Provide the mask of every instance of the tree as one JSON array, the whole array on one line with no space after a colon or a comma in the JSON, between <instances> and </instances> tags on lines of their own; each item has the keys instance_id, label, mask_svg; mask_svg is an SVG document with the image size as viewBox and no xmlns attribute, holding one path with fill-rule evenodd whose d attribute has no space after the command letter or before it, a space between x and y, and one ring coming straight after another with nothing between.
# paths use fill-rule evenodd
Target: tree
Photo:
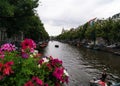
<instances>
[{"instance_id":1,"label":"tree","mask_svg":"<svg viewBox=\"0 0 120 86\"><path fill-rule=\"evenodd\" d=\"M36 7L38 7L38 0L1 0L0 3L0 27L5 27L7 30L8 37L12 37L15 34L19 33L19 31L23 31L25 36L25 37L32 38L35 40L37 40L41 38L45 38L41 36L46 36L46 38L49 38L48 34L45 30L43 25L41 21L37 15L36 11L35 10ZM43 35L44 34L46 35Z\"/></svg>"}]
</instances>

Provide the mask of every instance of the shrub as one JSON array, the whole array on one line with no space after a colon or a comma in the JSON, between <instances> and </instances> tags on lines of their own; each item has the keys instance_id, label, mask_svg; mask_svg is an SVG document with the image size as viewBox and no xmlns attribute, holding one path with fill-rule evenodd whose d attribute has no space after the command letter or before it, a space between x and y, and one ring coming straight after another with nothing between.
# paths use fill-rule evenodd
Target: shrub
<instances>
[{"instance_id":1,"label":"shrub","mask_svg":"<svg viewBox=\"0 0 120 86\"><path fill-rule=\"evenodd\" d=\"M21 43L22 49L21 47L21 52L15 50L15 45L10 44L8 43L1 46L0 51L0 85L5 86L61 86L65 83L68 83L68 75L64 68L62 64L62 61L56 58L51 57L53 56L47 57L42 58L41 54L36 50L35 51L36 46L35 42L31 39L26 39Z\"/></svg>"}]
</instances>

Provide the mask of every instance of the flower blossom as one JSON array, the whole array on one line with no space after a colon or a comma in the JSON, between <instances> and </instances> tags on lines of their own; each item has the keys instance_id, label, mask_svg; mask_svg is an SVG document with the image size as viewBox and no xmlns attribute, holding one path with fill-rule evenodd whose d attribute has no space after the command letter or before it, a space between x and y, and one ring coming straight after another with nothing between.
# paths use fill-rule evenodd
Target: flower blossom
<instances>
[{"instance_id":1,"label":"flower blossom","mask_svg":"<svg viewBox=\"0 0 120 86\"><path fill-rule=\"evenodd\" d=\"M3 59L5 55L4 56L4 52L0 50L0 58Z\"/></svg>"},{"instance_id":2,"label":"flower blossom","mask_svg":"<svg viewBox=\"0 0 120 86\"><path fill-rule=\"evenodd\" d=\"M31 39L26 39L21 43L22 47L22 52L18 51L19 52L9 52L15 50L15 45L9 44L8 43L1 46L0 51L0 80L2 80L2 81L1 85L5 85L10 84L10 85L14 83L17 86L19 82L20 85L28 86L50 86L54 84L54 86L60 86L65 83L64 82L68 83L68 74L65 70L62 64L62 61L56 58L54 59L52 56L48 57L42 57L42 56L36 49L35 51L36 46L35 42ZM17 81L18 82L17 84L16 82L16 77L17 75L17 79L20 79L20 81ZM23 82L20 84L20 83L21 79L23 79ZM11 81L12 79L12 82L5 82L7 81ZM23 78L19 77L20 74L22 77ZM30 80L31 76L33 76L32 79L31 78ZM26 59L22 60L24 59L23 58L28 58ZM21 68L21 67L25 67L26 68ZM22 58L18 58L21 57L23 57ZM8 52L3 52L6 51ZM43 58L38 58L41 57ZM15 63L14 65L14 61ZM31 66L28 66L29 65Z\"/></svg>"},{"instance_id":3,"label":"flower blossom","mask_svg":"<svg viewBox=\"0 0 120 86\"><path fill-rule=\"evenodd\" d=\"M9 63L8 61L5 65L4 63L3 75L11 75L9 74L14 73L11 68L11 65L15 64L11 61Z\"/></svg>"},{"instance_id":4,"label":"flower blossom","mask_svg":"<svg viewBox=\"0 0 120 86\"><path fill-rule=\"evenodd\" d=\"M58 80L62 81L62 77L64 73L64 68L55 68L54 73L53 71L53 76L55 76Z\"/></svg>"},{"instance_id":5,"label":"flower blossom","mask_svg":"<svg viewBox=\"0 0 120 86\"><path fill-rule=\"evenodd\" d=\"M39 86L42 86L43 85L43 81L37 77L33 77L32 80L36 82Z\"/></svg>"},{"instance_id":6,"label":"flower blossom","mask_svg":"<svg viewBox=\"0 0 120 86\"><path fill-rule=\"evenodd\" d=\"M26 39L21 43L22 47L23 52L24 51L28 49L29 50L31 50L29 51L33 53L35 48L36 48L36 43L31 39Z\"/></svg>"},{"instance_id":7,"label":"flower blossom","mask_svg":"<svg viewBox=\"0 0 120 86\"><path fill-rule=\"evenodd\" d=\"M28 58L29 56L29 54L25 52L22 52L22 58Z\"/></svg>"},{"instance_id":8,"label":"flower blossom","mask_svg":"<svg viewBox=\"0 0 120 86\"><path fill-rule=\"evenodd\" d=\"M44 84L42 80L37 77L33 76L32 78L33 79L24 84L24 86L48 86L48 84L46 83Z\"/></svg>"},{"instance_id":9,"label":"flower blossom","mask_svg":"<svg viewBox=\"0 0 120 86\"><path fill-rule=\"evenodd\" d=\"M38 53L38 50L34 50L34 52L30 54L30 57L33 58L33 57L36 58L41 56L43 54Z\"/></svg>"},{"instance_id":10,"label":"flower blossom","mask_svg":"<svg viewBox=\"0 0 120 86\"><path fill-rule=\"evenodd\" d=\"M6 66L8 67L4 68L3 73L3 75L11 75L9 74L14 72L12 71L10 66Z\"/></svg>"},{"instance_id":11,"label":"flower blossom","mask_svg":"<svg viewBox=\"0 0 120 86\"><path fill-rule=\"evenodd\" d=\"M69 76L68 72L65 70L64 69L64 74L67 76Z\"/></svg>"},{"instance_id":12,"label":"flower blossom","mask_svg":"<svg viewBox=\"0 0 120 86\"><path fill-rule=\"evenodd\" d=\"M40 59L38 63L39 63L41 66L44 61L43 59L42 59Z\"/></svg>"},{"instance_id":13,"label":"flower blossom","mask_svg":"<svg viewBox=\"0 0 120 86\"><path fill-rule=\"evenodd\" d=\"M52 68L52 67L50 63L47 63L46 65L51 72Z\"/></svg>"},{"instance_id":14,"label":"flower blossom","mask_svg":"<svg viewBox=\"0 0 120 86\"><path fill-rule=\"evenodd\" d=\"M50 61L52 66L57 67L62 65L62 61L58 59L53 59L51 60Z\"/></svg>"},{"instance_id":15,"label":"flower blossom","mask_svg":"<svg viewBox=\"0 0 120 86\"><path fill-rule=\"evenodd\" d=\"M31 82L33 81L28 81L28 82L23 85L26 86L33 86L35 85Z\"/></svg>"},{"instance_id":16,"label":"flower blossom","mask_svg":"<svg viewBox=\"0 0 120 86\"><path fill-rule=\"evenodd\" d=\"M41 64L49 62L49 61L50 60L45 57L39 60L39 64Z\"/></svg>"},{"instance_id":17,"label":"flower blossom","mask_svg":"<svg viewBox=\"0 0 120 86\"><path fill-rule=\"evenodd\" d=\"M5 65L8 66L9 65L10 66L14 64L14 62L12 61L7 62Z\"/></svg>"},{"instance_id":18,"label":"flower blossom","mask_svg":"<svg viewBox=\"0 0 120 86\"><path fill-rule=\"evenodd\" d=\"M11 67L14 63L12 62L14 61L11 61L7 62L4 64L0 62L0 70L1 74L0 79L1 80L4 76L9 75L12 73L14 73Z\"/></svg>"},{"instance_id":19,"label":"flower blossom","mask_svg":"<svg viewBox=\"0 0 120 86\"><path fill-rule=\"evenodd\" d=\"M6 51L10 52L16 50L15 45L14 45L7 43L2 45L0 50L2 51Z\"/></svg>"},{"instance_id":20,"label":"flower blossom","mask_svg":"<svg viewBox=\"0 0 120 86\"><path fill-rule=\"evenodd\" d=\"M62 83L66 82L67 84L68 82L68 77L69 75L68 74L63 67L59 68L55 68L54 73L53 71L53 76L57 78L55 79L57 79Z\"/></svg>"}]
</instances>

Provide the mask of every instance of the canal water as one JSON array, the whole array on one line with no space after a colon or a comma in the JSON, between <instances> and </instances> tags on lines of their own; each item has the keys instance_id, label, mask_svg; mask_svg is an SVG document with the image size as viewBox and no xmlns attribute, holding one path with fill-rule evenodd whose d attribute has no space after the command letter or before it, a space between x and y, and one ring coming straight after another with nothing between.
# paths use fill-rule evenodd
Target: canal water
<instances>
[{"instance_id":1,"label":"canal water","mask_svg":"<svg viewBox=\"0 0 120 86\"><path fill-rule=\"evenodd\" d=\"M63 61L63 64L69 74L69 83L65 85L68 86L89 86L89 80L90 80L94 77L95 77L99 78L101 74L103 69L106 68L109 76L108 77L109 79L115 82L120 82L120 56L115 55L108 53L105 52L92 50L80 47L81 48L78 48L74 46L67 44L56 41L51 41L47 44L49 45L44 49L44 55L47 56L51 56L55 58L58 58ZM59 45L59 48L55 47L55 45Z\"/></svg>"}]
</instances>

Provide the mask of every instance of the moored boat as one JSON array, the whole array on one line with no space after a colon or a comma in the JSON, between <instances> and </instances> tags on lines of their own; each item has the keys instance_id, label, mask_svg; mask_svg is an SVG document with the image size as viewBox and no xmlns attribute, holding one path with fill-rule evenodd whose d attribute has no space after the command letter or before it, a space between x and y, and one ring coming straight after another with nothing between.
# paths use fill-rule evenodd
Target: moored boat
<instances>
[{"instance_id":1,"label":"moored boat","mask_svg":"<svg viewBox=\"0 0 120 86\"><path fill-rule=\"evenodd\" d=\"M56 45L54 46L58 48L59 46L60 45Z\"/></svg>"},{"instance_id":2,"label":"moored boat","mask_svg":"<svg viewBox=\"0 0 120 86\"><path fill-rule=\"evenodd\" d=\"M48 44L48 42L39 42L37 45L37 49L39 50L41 48L45 48Z\"/></svg>"}]
</instances>

